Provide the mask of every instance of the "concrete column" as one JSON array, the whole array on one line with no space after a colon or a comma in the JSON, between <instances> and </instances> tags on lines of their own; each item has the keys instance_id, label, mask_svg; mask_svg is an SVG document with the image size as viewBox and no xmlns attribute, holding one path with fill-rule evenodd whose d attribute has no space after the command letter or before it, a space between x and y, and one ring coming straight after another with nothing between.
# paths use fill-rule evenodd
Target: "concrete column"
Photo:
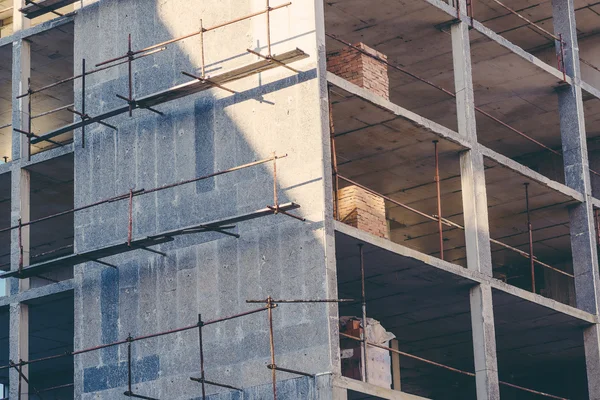
<instances>
[{"instance_id":1,"label":"concrete column","mask_svg":"<svg viewBox=\"0 0 600 400\"><path fill-rule=\"evenodd\" d=\"M24 40L19 40L13 43L12 82L12 87L13 93L25 93L28 89L28 81L30 77L31 69L30 63L31 59L30 52L30 44ZM29 98L27 96L20 99L13 98L12 110L12 121L13 127L29 132L30 128L29 119ZM27 160L29 157L29 149L27 137L19 132L13 131L12 150L12 161L16 160L20 158Z\"/></svg>"},{"instance_id":2,"label":"concrete column","mask_svg":"<svg viewBox=\"0 0 600 400\"><path fill-rule=\"evenodd\" d=\"M23 13L18 10L22 8L26 5L25 0L13 0L13 32L17 33L16 32L30 27L30 20L24 17Z\"/></svg>"},{"instance_id":3,"label":"concrete column","mask_svg":"<svg viewBox=\"0 0 600 400\"><path fill-rule=\"evenodd\" d=\"M483 156L478 148L475 115L470 46L467 23L461 21L452 26L452 39L459 133L467 139L472 148L462 153L460 158L463 206L467 260L468 268L492 277L492 267L484 167ZM471 289L470 298L477 394L478 399L500 399L497 365L495 333L491 287L487 284L481 284ZM467 10L465 1L461 0L462 9Z\"/></svg>"},{"instance_id":4,"label":"concrete column","mask_svg":"<svg viewBox=\"0 0 600 400\"><path fill-rule=\"evenodd\" d=\"M565 57L564 62L566 74L573 79L573 86L564 86L558 92L562 146L565 170L565 181L568 186L584 194L584 202L569 210L571 240L577 307L592 314L599 315L600 283L595 235L593 207L591 201L592 194L585 126L585 120L582 96L579 54L574 5L573 0L553 0L553 14L555 33L563 36ZM600 399L600 329L600 325L596 324L587 328L584 333L584 342L586 358L589 396L590 399Z\"/></svg>"},{"instance_id":5,"label":"concrete column","mask_svg":"<svg viewBox=\"0 0 600 400\"><path fill-rule=\"evenodd\" d=\"M22 359L28 361L29 353L29 338L28 331L29 319L28 306L24 304L11 304L10 311L9 350L9 357L13 362L17 362ZM29 400L29 386L25 380L19 381L20 375L14 368L11 368L9 376L9 399ZM28 366L23 366L21 372L28 377ZM19 383L21 387L21 394L19 398Z\"/></svg>"}]
</instances>

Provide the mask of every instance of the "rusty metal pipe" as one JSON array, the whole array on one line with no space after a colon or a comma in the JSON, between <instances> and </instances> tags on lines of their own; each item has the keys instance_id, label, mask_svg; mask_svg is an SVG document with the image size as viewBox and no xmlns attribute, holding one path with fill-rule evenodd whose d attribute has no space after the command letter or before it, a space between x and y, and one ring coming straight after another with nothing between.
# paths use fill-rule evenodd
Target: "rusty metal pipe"
<instances>
[{"instance_id":1,"label":"rusty metal pipe","mask_svg":"<svg viewBox=\"0 0 600 400\"><path fill-rule=\"evenodd\" d=\"M367 323L366 300L365 280L364 257L364 253L363 244L359 244L360 274L361 272L361 294L362 322L363 328L361 336L362 336L362 345L361 343L362 351L362 379L364 382L368 382L367 374L368 372L367 366L368 362L367 355Z\"/></svg>"},{"instance_id":2,"label":"rusty metal pipe","mask_svg":"<svg viewBox=\"0 0 600 400\"><path fill-rule=\"evenodd\" d=\"M529 197L529 193L528 189L529 183L525 183L526 207L527 221L529 241L529 253L531 273L532 287L532 292L536 294L535 273L535 265L533 251L533 234L532 225L530 217Z\"/></svg>"},{"instance_id":3,"label":"rusty metal pipe","mask_svg":"<svg viewBox=\"0 0 600 400\"><path fill-rule=\"evenodd\" d=\"M441 186L439 170L439 163L438 140L434 140L435 166L435 178L437 199L438 225L439 238L440 254L440 259L444 260L444 254L443 231L442 215L441 192Z\"/></svg>"}]
</instances>

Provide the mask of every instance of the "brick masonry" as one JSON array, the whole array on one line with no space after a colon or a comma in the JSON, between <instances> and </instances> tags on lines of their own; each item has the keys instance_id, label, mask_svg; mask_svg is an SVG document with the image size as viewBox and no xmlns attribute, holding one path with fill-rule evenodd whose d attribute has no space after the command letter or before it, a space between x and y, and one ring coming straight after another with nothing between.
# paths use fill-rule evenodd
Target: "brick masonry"
<instances>
[{"instance_id":1,"label":"brick masonry","mask_svg":"<svg viewBox=\"0 0 600 400\"><path fill-rule=\"evenodd\" d=\"M340 216L339 220L349 225L383 238L389 238L389 231L386 219L385 203L384 199L356 186L349 186L339 190L338 193L339 210Z\"/></svg>"},{"instance_id":2,"label":"brick masonry","mask_svg":"<svg viewBox=\"0 0 600 400\"><path fill-rule=\"evenodd\" d=\"M369 90L376 94L389 100L389 81L387 65L380 62L352 48L345 48L341 50L327 53L327 70L359 86ZM387 56L369 47L362 43L357 43L355 46L377 57L387 61Z\"/></svg>"}]
</instances>

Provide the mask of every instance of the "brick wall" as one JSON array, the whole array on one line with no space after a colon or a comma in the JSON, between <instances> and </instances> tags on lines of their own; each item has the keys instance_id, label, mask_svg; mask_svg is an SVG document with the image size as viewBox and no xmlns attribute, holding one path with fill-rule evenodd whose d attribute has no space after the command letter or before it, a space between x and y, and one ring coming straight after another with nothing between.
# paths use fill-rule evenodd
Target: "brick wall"
<instances>
[{"instance_id":1,"label":"brick wall","mask_svg":"<svg viewBox=\"0 0 600 400\"><path fill-rule=\"evenodd\" d=\"M352 48L347 47L341 50L327 53L327 70L359 86L369 90L382 97L389 99L389 81L387 65L380 62ZM363 50L384 60L387 60L387 56L367 46L363 43L359 43L354 45Z\"/></svg>"},{"instance_id":2,"label":"brick wall","mask_svg":"<svg viewBox=\"0 0 600 400\"><path fill-rule=\"evenodd\" d=\"M349 186L338 190L338 205L340 217L339 220L349 225L383 238L389 238L389 232L386 219L385 203L383 198L372 194L356 186Z\"/></svg>"}]
</instances>

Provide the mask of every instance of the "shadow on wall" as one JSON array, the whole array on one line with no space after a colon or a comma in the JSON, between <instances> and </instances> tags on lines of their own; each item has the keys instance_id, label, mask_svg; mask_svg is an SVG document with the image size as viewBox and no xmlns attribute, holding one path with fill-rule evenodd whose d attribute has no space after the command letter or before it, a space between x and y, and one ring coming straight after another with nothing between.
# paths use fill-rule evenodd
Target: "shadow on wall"
<instances>
[{"instance_id":1,"label":"shadow on wall","mask_svg":"<svg viewBox=\"0 0 600 400\"><path fill-rule=\"evenodd\" d=\"M227 86L237 91L235 95L216 89L157 106L163 117L141 109L109 121L120 128L117 133L95 124L86 129L86 147L82 150L80 134L76 135L75 201L77 207L132 190L147 189L195 177L269 157L273 153L291 155L278 164L277 184L280 204L292 200L302 205L301 214L323 216L322 159L322 146L316 69L294 74L281 68L277 73L286 77L266 82L270 75L254 75ZM315 298L326 292L324 281L314 277L314 268L325 260L320 221L310 225L280 215L242 223L238 228L242 239L224 238L218 232L185 237L160 247L168 257L138 251L108 259L119 266L119 270L87 264L78 268L79 291L75 314L75 348L82 348L194 324L200 311L208 319L248 310L245 299L306 293ZM75 63L85 57L89 66L127 52L127 37L131 32L134 50L198 30L201 16L206 27L255 11L249 2L235 2L235 6L203 4L191 10L188 1L178 0L149 2L142 7L135 0L98 2L86 7L76 16ZM265 165L139 197L134 199L133 236L138 237L249 212L273 204L273 164ZM177 398L197 397L199 386L188 379L197 369L198 360L185 354L198 354L197 331L172 337L155 338L133 346L133 381L144 395L166 395L163 387L178 382ZM236 321L218 328L207 340L207 358L226 383L239 387L267 382L271 374L264 367L269 348L265 340L266 324L263 317L251 318L244 334ZM133 63L134 97L144 96L190 80L181 71L200 74L201 54L198 36ZM121 394L127 378L126 346L106 348L75 359L75 397L101 392L109 398ZM214 74L257 61L256 57L243 51L248 47L267 52L256 46L267 34L251 19L205 34L207 72ZM314 354L327 354L328 334L315 333L318 322L326 326L325 306L299 307L285 312L286 323L276 323L276 329L288 330L303 338L287 344L285 349L301 368L325 370L326 360L319 366ZM75 247L78 252L127 239L128 205L125 200L87 210L75 216ZM91 76L86 83L86 110L92 116L124 104L115 94L127 95L127 65ZM300 47L295 39L278 40L276 33L289 37L287 10L272 12L274 54ZM294 268L300 282L283 282L284 268ZM295 36L308 44L313 31ZM313 101L314 113L307 113L306 101ZM303 165L302 171L290 171L295 162ZM76 104L80 103L80 86L75 86ZM151 382L168 377L164 385ZM107 33L99 42L97 32Z\"/></svg>"}]
</instances>

